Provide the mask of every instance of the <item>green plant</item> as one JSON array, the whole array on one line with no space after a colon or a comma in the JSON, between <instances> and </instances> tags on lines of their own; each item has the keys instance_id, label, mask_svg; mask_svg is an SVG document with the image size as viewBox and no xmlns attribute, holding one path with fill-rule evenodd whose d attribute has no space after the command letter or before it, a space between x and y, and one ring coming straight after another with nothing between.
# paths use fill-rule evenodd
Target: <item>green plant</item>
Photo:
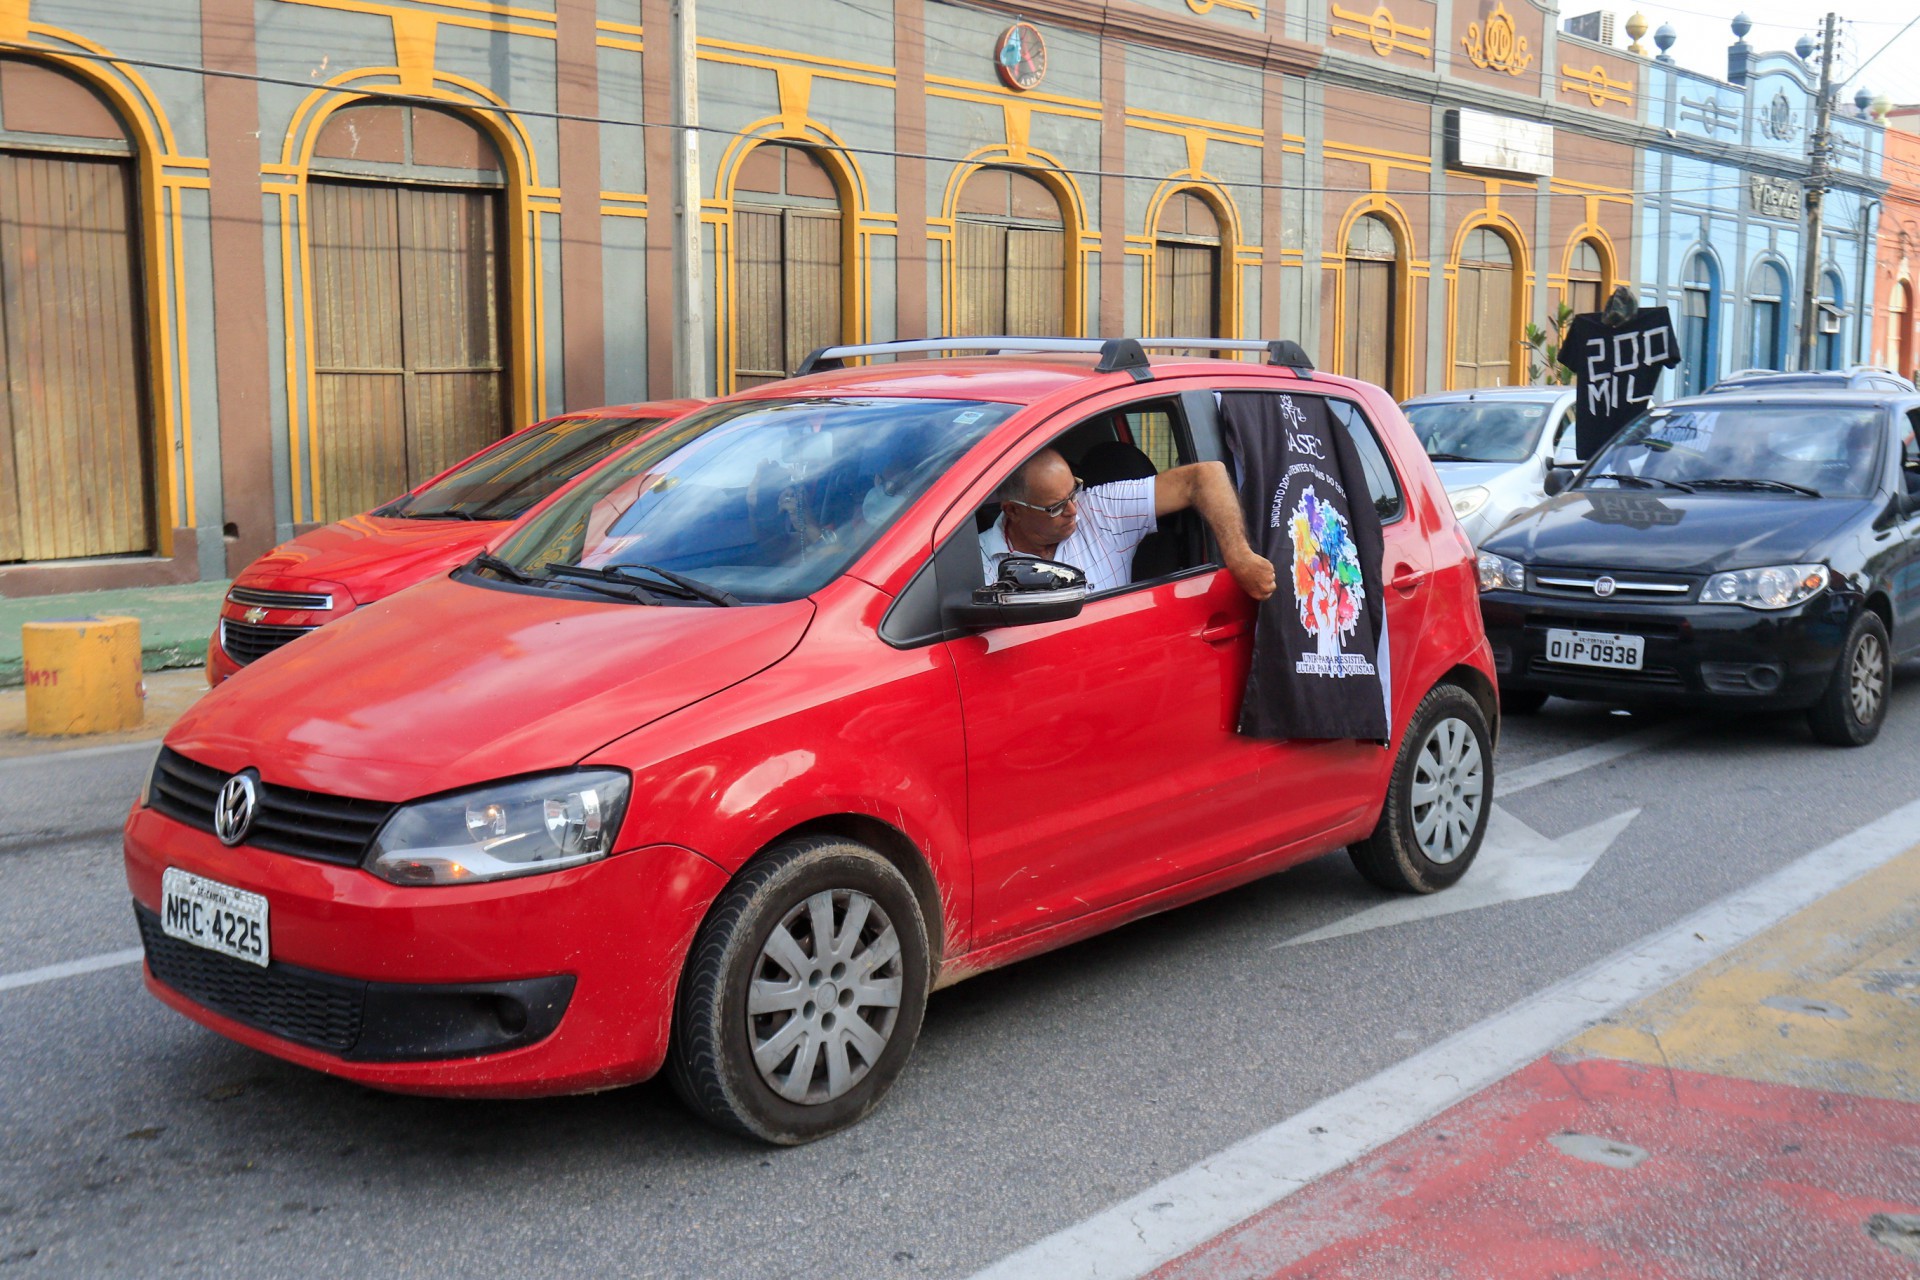
<instances>
[{"instance_id":1,"label":"green plant","mask_svg":"<svg viewBox=\"0 0 1920 1280\"><path fill-rule=\"evenodd\" d=\"M1524 327L1524 345L1533 353L1529 358L1529 381L1536 384L1567 385L1574 382L1574 373L1559 364L1558 355L1568 325L1575 314L1570 306L1562 301L1550 319L1551 331L1529 322Z\"/></svg>"}]
</instances>

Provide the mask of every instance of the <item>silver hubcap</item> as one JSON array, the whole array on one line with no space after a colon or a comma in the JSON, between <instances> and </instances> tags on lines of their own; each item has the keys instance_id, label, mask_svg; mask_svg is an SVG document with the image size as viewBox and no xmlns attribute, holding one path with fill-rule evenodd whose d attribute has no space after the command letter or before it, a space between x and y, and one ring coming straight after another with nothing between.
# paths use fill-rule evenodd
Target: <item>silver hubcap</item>
<instances>
[{"instance_id":1,"label":"silver hubcap","mask_svg":"<svg viewBox=\"0 0 1920 1280\"><path fill-rule=\"evenodd\" d=\"M838 1098L859 1083L879 1059L895 1027L902 993L902 968L898 935L881 906L866 894L848 889L816 893L795 907L777 924L760 952L747 1002L748 1030L755 1064L763 1080L780 1096L797 1104L819 1104Z\"/></svg>"},{"instance_id":2,"label":"silver hubcap","mask_svg":"<svg viewBox=\"0 0 1920 1280\"><path fill-rule=\"evenodd\" d=\"M1849 688L1853 714L1859 723L1867 726L1875 722L1882 701L1886 679L1884 647L1875 635L1870 633L1862 636L1854 652L1850 668Z\"/></svg>"},{"instance_id":3,"label":"silver hubcap","mask_svg":"<svg viewBox=\"0 0 1920 1280\"><path fill-rule=\"evenodd\" d=\"M1448 718L1436 724L1420 747L1414 763L1411 797L1413 828L1422 853L1434 864L1449 864L1465 854L1478 822L1484 797L1484 760L1471 726L1458 718Z\"/></svg>"}]
</instances>

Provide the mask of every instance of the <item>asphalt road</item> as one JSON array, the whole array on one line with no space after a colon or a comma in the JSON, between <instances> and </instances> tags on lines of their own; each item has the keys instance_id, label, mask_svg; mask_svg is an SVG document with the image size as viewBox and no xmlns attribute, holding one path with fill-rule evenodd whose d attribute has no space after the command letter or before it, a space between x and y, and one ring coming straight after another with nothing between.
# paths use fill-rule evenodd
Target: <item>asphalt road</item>
<instances>
[{"instance_id":1,"label":"asphalt road","mask_svg":"<svg viewBox=\"0 0 1920 1280\"><path fill-rule=\"evenodd\" d=\"M1289 947L1283 941L1383 901L1338 855L934 995L916 1057L882 1109L854 1131L803 1149L772 1151L714 1134L685 1115L662 1082L590 1097L525 1103L448 1102L385 1096L281 1063L205 1032L151 999L128 964L7 989L6 977L137 945L120 863L117 828L150 752L36 758L0 766L0 1280L14 1276L459 1276L500 1273L713 1277L962 1276L1350 1086L1920 795L1920 667L1900 671L1888 726L1873 747L1851 751L1814 745L1798 717L1633 716L1555 701L1538 717L1509 721L1498 759L1504 775L1653 729L1651 745L1525 788L1499 803L1533 830L1555 838L1637 807L1639 814L1575 890Z\"/></svg>"}]
</instances>

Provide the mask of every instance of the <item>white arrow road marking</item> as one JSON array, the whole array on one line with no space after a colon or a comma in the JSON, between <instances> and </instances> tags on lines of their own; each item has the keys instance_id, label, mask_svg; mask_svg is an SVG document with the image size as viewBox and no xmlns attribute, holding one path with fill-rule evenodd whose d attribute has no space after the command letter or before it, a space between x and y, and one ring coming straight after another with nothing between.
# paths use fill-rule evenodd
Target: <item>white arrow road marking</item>
<instances>
[{"instance_id":1,"label":"white arrow road marking","mask_svg":"<svg viewBox=\"0 0 1920 1280\"><path fill-rule=\"evenodd\" d=\"M1275 949L1518 900L1572 891L1641 810L1637 808L1581 829L1556 840L1546 838L1497 805L1492 810L1481 850L1465 876L1456 885L1433 894L1401 896L1276 944Z\"/></svg>"}]
</instances>

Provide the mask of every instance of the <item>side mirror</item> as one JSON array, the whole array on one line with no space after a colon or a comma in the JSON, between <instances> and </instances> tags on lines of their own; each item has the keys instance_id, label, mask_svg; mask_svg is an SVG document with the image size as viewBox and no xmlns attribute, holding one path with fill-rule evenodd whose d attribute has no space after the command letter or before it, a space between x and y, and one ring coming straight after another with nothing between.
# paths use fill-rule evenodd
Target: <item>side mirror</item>
<instances>
[{"instance_id":1,"label":"side mirror","mask_svg":"<svg viewBox=\"0 0 1920 1280\"><path fill-rule=\"evenodd\" d=\"M1035 558L1009 557L1001 561L995 583L974 589L967 600L950 602L946 609L952 621L971 629L1061 621L1078 615L1090 591L1083 570L1060 562Z\"/></svg>"},{"instance_id":2,"label":"side mirror","mask_svg":"<svg viewBox=\"0 0 1920 1280\"><path fill-rule=\"evenodd\" d=\"M1559 495L1569 487L1576 473L1574 468L1555 465L1550 467L1543 483L1544 492L1550 497Z\"/></svg>"}]
</instances>

